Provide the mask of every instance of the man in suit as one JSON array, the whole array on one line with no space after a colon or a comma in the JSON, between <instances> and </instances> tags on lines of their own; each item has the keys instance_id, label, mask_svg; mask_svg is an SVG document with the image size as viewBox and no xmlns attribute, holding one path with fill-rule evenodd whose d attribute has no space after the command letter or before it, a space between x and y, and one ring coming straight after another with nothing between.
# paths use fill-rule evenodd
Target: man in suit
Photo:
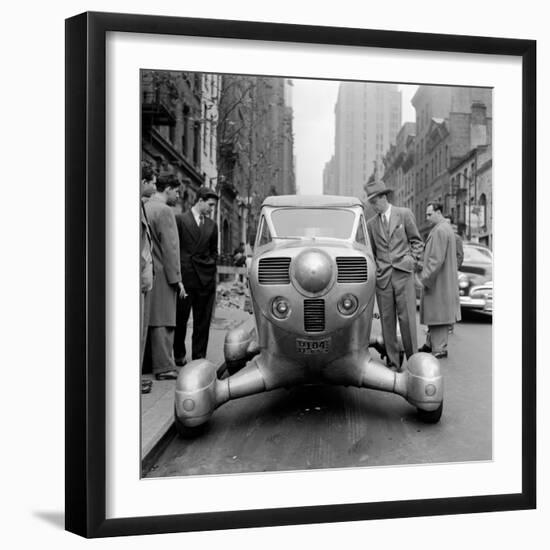
<instances>
[{"instance_id":1,"label":"man in suit","mask_svg":"<svg viewBox=\"0 0 550 550\"><path fill-rule=\"evenodd\" d=\"M151 295L151 308L149 318L149 335L151 343L152 363L153 372L158 380L176 379L178 374L173 359L173 345L176 322L176 304L178 295L183 298L185 291L181 279L178 235L175 218L171 206L177 199L178 180L172 176L157 179L156 191L144 205L146 215L150 226L152 243L154 277Z\"/></svg>"},{"instance_id":2,"label":"man in suit","mask_svg":"<svg viewBox=\"0 0 550 550\"><path fill-rule=\"evenodd\" d=\"M389 367L393 370L400 370L400 356L396 330L396 317L398 318L404 350L407 358L417 351L416 303L414 274L419 268L423 245L414 216L410 209L397 207L389 203L387 196L391 192L382 181L376 180L367 184L367 199L376 213L367 223L369 237L377 267L376 294L381 320L383 337L388 359Z\"/></svg>"},{"instance_id":3,"label":"man in suit","mask_svg":"<svg viewBox=\"0 0 550 550\"><path fill-rule=\"evenodd\" d=\"M192 360L206 357L210 326L215 299L216 287L216 268L218 237L217 225L210 217L218 202L218 195L211 189L202 186L198 192L196 202L190 210L177 216L176 220L179 237L182 280L187 294L186 299L178 301L176 332L174 344L174 354L177 365L183 366L186 362L186 349L185 342L187 325L191 308L193 312L192 352Z\"/></svg>"}]
</instances>

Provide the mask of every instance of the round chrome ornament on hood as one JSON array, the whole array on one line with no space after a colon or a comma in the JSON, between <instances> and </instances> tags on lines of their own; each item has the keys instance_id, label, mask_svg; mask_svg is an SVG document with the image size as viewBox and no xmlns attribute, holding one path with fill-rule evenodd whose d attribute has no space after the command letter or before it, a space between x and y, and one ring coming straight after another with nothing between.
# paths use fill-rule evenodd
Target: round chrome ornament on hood
<instances>
[{"instance_id":1,"label":"round chrome ornament on hood","mask_svg":"<svg viewBox=\"0 0 550 550\"><path fill-rule=\"evenodd\" d=\"M324 252L318 249L307 249L302 252L292 261L291 268L291 277L298 289L303 291L306 295L318 295L324 293L334 281L334 271L332 259Z\"/></svg>"}]
</instances>

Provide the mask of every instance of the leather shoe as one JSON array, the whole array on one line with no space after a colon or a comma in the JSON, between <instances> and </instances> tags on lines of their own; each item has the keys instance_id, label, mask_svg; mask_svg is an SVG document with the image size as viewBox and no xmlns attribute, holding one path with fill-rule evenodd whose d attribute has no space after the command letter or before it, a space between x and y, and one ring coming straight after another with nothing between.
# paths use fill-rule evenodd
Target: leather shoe
<instances>
[{"instance_id":1,"label":"leather shoe","mask_svg":"<svg viewBox=\"0 0 550 550\"><path fill-rule=\"evenodd\" d=\"M418 349L418 352L423 352L430 353L432 352L432 348L426 344L422 344L424 345Z\"/></svg>"},{"instance_id":2,"label":"leather shoe","mask_svg":"<svg viewBox=\"0 0 550 550\"><path fill-rule=\"evenodd\" d=\"M187 363L187 361L184 357L183 359L177 358L179 359L175 359L175 362L176 366L181 367L185 366Z\"/></svg>"},{"instance_id":3,"label":"leather shoe","mask_svg":"<svg viewBox=\"0 0 550 550\"><path fill-rule=\"evenodd\" d=\"M177 379L178 376L178 372L174 370L169 370L171 371L162 372L155 375L156 376L156 380L173 380Z\"/></svg>"},{"instance_id":4,"label":"leather shoe","mask_svg":"<svg viewBox=\"0 0 550 550\"><path fill-rule=\"evenodd\" d=\"M446 351L442 351L440 352L435 352L434 351L433 356L438 359L447 358L448 356L448 352Z\"/></svg>"}]
</instances>

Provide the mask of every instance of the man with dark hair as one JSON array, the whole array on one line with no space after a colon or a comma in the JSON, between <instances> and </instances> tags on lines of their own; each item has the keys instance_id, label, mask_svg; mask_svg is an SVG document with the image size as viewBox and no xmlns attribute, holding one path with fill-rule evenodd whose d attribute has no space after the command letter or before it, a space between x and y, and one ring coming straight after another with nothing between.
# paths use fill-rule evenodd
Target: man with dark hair
<instances>
[{"instance_id":1,"label":"man with dark hair","mask_svg":"<svg viewBox=\"0 0 550 550\"><path fill-rule=\"evenodd\" d=\"M149 333L151 342L152 368L157 380L176 379L177 375L172 353L176 320L176 310L177 296L184 297L185 291L181 279L178 234L174 215L171 207L177 199L178 181L174 176L157 179L156 191L145 205L145 209L151 230L151 236L153 243L153 263L155 274L151 296L151 309L149 321Z\"/></svg>"},{"instance_id":2,"label":"man with dark hair","mask_svg":"<svg viewBox=\"0 0 550 550\"><path fill-rule=\"evenodd\" d=\"M450 225L443 216L441 203L431 202L427 204L426 213L427 220L432 226L425 245L423 268L418 278L423 288L420 309L420 323L428 325L428 332L426 342L419 351L430 352L437 358L444 358L448 356L447 350L449 329L455 322L460 320L460 306L458 288L458 273L455 235Z\"/></svg>"},{"instance_id":3,"label":"man with dark hair","mask_svg":"<svg viewBox=\"0 0 550 550\"><path fill-rule=\"evenodd\" d=\"M210 326L216 291L216 268L218 237L217 225L210 217L218 202L218 196L213 190L203 186L198 190L196 202L190 210L176 217L176 221L179 237L182 280L187 294L186 299L178 301L176 333L174 344L174 354L177 365L183 366L186 362L186 348L185 343L187 325L191 309L193 309L192 360L206 357Z\"/></svg>"},{"instance_id":4,"label":"man with dark hair","mask_svg":"<svg viewBox=\"0 0 550 550\"><path fill-rule=\"evenodd\" d=\"M367 228L377 267L376 282L376 294L381 320L383 337L390 368L400 370L400 351L397 340L396 326L398 317L404 351L408 359L416 351L417 343L416 303L414 276L421 256L423 245L412 211L407 208L398 207L389 203L387 196L391 192L382 181L375 180L366 184L367 199L377 214L368 220Z\"/></svg>"},{"instance_id":5,"label":"man with dark hair","mask_svg":"<svg viewBox=\"0 0 550 550\"><path fill-rule=\"evenodd\" d=\"M142 202L146 202L154 193L156 189L156 173L152 166L147 164L143 164L141 168L141 187L140 191Z\"/></svg>"}]
</instances>

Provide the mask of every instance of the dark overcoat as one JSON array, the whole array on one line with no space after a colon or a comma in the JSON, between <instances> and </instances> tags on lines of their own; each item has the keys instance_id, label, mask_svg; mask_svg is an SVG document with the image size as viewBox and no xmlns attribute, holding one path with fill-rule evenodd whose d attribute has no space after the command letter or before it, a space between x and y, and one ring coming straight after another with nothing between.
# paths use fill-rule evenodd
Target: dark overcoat
<instances>
[{"instance_id":1,"label":"dark overcoat","mask_svg":"<svg viewBox=\"0 0 550 550\"><path fill-rule=\"evenodd\" d=\"M444 219L434 226L429 234L425 244L423 269L419 276L424 288L422 294L420 309L420 323L428 325L453 324L461 319L458 285L458 278L456 244L455 235L451 226Z\"/></svg>"},{"instance_id":2,"label":"dark overcoat","mask_svg":"<svg viewBox=\"0 0 550 550\"><path fill-rule=\"evenodd\" d=\"M218 238L217 223L205 216L203 228L199 228L191 211L176 215L176 221L179 238L182 280L186 290L209 290L214 291L216 286L216 269Z\"/></svg>"},{"instance_id":3,"label":"dark overcoat","mask_svg":"<svg viewBox=\"0 0 550 550\"><path fill-rule=\"evenodd\" d=\"M151 232L151 236L153 243L153 256L154 278L151 300L151 308L149 326L167 326L172 327L176 325L176 319L177 283L181 281L178 233L174 214L171 208L165 204L159 196L153 195L150 200L145 203L145 209Z\"/></svg>"}]
</instances>

